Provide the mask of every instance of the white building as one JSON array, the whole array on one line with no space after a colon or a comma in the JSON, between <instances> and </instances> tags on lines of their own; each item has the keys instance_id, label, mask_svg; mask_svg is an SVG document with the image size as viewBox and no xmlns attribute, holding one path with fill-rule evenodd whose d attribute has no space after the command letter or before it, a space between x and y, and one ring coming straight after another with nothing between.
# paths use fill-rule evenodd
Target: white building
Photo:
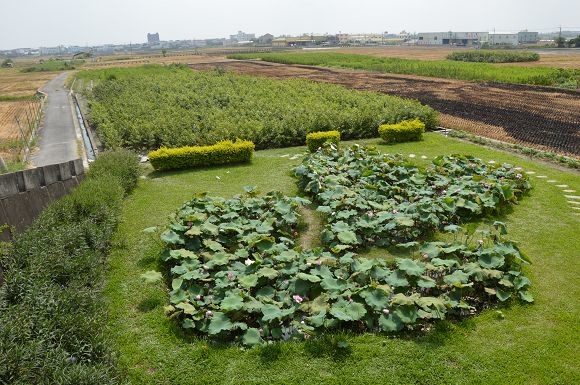
<instances>
[{"instance_id":1,"label":"white building","mask_svg":"<svg viewBox=\"0 0 580 385\"><path fill-rule=\"evenodd\" d=\"M234 35L230 35L230 39L234 42L247 42L252 40L255 39L255 34L249 34L242 31L238 31L238 33Z\"/></svg>"},{"instance_id":2,"label":"white building","mask_svg":"<svg viewBox=\"0 0 580 385\"><path fill-rule=\"evenodd\" d=\"M489 32L457 32L449 31L447 32L433 32L419 33L416 41L418 45L443 45L466 46L470 46L480 44L488 41Z\"/></svg>"},{"instance_id":3,"label":"white building","mask_svg":"<svg viewBox=\"0 0 580 385\"><path fill-rule=\"evenodd\" d=\"M539 33L537 32L530 32L526 30L518 32L518 41L520 44L525 43L536 43L540 40L539 37Z\"/></svg>"},{"instance_id":4,"label":"white building","mask_svg":"<svg viewBox=\"0 0 580 385\"><path fill-rule=\"evenodd\" d=\"M510 45L517 46L519 42L518 35L517 33L492 33L490 34L489 35L489 44L492 45Z\"/></svg>"}]
</instances>

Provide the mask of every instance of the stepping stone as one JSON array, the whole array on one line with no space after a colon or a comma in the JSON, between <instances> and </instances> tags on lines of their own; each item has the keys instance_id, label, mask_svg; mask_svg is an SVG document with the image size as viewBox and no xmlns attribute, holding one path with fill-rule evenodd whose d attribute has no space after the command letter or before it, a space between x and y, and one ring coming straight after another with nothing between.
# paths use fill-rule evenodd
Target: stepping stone
<instances>
[{"instance_id":1,"label":"stepping stone","mask_svg":"<svg viewBox=\"0 0 580 385\"><path fill-rule=\"evenodd\" d=\"M579 210L580 210L580 207L572 207L572 209Z\"/></svg>"},{"instance_id":2,"label":"stepping stone","mask_svg":"<svg viewBox=\"0 0 580 385\"><path fill-rule=\"evenodd\" d=\"M566 188L570 186L563 184L559 185L556 185L556 187L562 188Z\"/></svg>"},{"instance_id":3,"label":"stepping stone","mask_svg":"<svg viewBox=\"0 0 580 385\"><path fill-rule=\"evenodd\" d=\"M525 173L531 175L537 173L533 171L528 171Z\"/></svg>"},{"instance_id":4,"label":"stepping stone","mask_svg":"<svg viewBox=\"0 0 580 385\"><path fill-rule=\"evenodd\" d=\"M282 155L279 157L283 158L288 157L291 155L287 154Z\"/></svg>"},{"instance_id":5,"label":"stepping stone","mask_svg":"<svg viewBox=\"0 0 580 385\"><path fill-rule=\"evenodd\" d=\"M422 154L421 159L428 159L428 157L424 155L423 156Z\"/></svg>"},{"instance_id":6,"label":"stepping stone","mask_svg":"<svg viewBox=\"0 0 580 385\"><path fill-rule=\"evenodd\" d=\"M519 171L523 170L523 168L521 167L515 167L514 170Z\"/></svg>"},{"instance_id":7,"label":"stepping stone","mask_svg":"<svg viewBox=\"0 0 580 385\"><path fill-rule=\"evenodd\" d=\"M547 180L547 183L554 183L558 181L555 180Z\"/></svg>"},{"instance_id":8,"label":"stepping stone","mask_svg":"<svg viewBox=\"0 0 580 385\"><path fill-rule=\"evenodd\" d=\"M415 154L409 154L408 157L413 158L417 157L416 156Z\"/></svg>"},{"instance_id":9,"label":"stepping stone","mask_svg":"<svg viewBox=\"0 0 580 385\"><path fill-rule=\"evenodd\" d=\"M577 191L575 190L563 190L563 192L568 193L574 193Z\"/></svg>"},{"instance_id":10,"label":"stepping stone","mask_svg":"<svg viewBox=\"0 0 580 385\"><path fill-rule=\"evenodd\" d=\"M568 204L576 205L580 205L580 201L567 201Z\"/></svg>"},{"instance_id":11,"label":"stepping stone","mask_svg":"<svg viewBox=\"0 0 580 385\"><path fill-rule=\"evenodd\" d=\"M497 163L493 160L491 160L487 163L490 164L494 164Z\"/></svg>"},{"instance_id":12,"label":"stepping stone","mask_svg":"<svg viewBox=\"0 0 580 385\"><path fill-rule=\"evenodd\" d=\"M542 179L546 178L548 177L543 175L539 175L535 177Z\"/></svg>"},{"instance_id":13,"label":"stepping stone","mask_svg":"<svg viewBox=\"0 0 580 385\"><path fill-rule=\"evenodd\" d=\"M580 196L570 195L564 195L566 198L576 200L580 200Z\"/></svg>"}]
</instances>

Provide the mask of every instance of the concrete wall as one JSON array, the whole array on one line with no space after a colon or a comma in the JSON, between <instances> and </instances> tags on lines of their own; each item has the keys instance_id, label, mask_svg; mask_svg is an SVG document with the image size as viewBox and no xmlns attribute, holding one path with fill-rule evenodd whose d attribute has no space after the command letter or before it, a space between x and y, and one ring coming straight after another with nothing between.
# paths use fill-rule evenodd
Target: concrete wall
<instances>
[{"instance_id":1,"label":"concrete wall","mask_svg":"<svg viewBox=\"0 0 580 385\"><path fill-rule=\"evenodd\" d=\"M21 233L26 229L48 204L69 193L84 177L85 173L81 159L77 160L30 169L13 173L0 175L0 225L7 224L15 229L16 233ZM0 240L5 241L10 240L10 233L7 229L0 233Z\"/></svg>"}]
</instances>

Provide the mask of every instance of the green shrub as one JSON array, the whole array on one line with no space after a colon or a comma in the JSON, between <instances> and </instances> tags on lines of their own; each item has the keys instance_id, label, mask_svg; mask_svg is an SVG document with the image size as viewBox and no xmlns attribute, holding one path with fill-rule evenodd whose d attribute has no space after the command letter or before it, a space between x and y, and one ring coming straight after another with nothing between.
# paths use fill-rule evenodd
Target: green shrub
<instances>
[{"instance_id":1,"label":"green shrub","mask_svg":"<svg viewBox=\"0 0 580 385\"><path fill-rule=\"evenodd\" d=\"M537 61L541 58L536 52L522 51L490 50L476 50L474 51L467 51L453 52L446 57L450 60L469 62L499 63L526 62Z\"/></svg>"},{"instance_id":2,"label":"green shrub","mask_svg":"<svg viewBox=\"0 0 580 385\"><path fill-rule=\"evenodd\" d=\"M413 141L421 140L422 135L425 130L425 124L418 119L414 119L412 120L407 120L394 124L385 124L380 126L378 130L380 136L385 142L390 143Z\"/></svg>"},{"instance_id":3,"label":"green shrub","mask_svg":"<svg viewBox=\"0 0 580 385\"><path fill-rule=\"evenodd\" d=\"M318 148L322 147L324 143L330 142L338 145L340 141L340 132L335 130L333 131L313 132L306 135L306 144L310 152L315 152Z\"/></svg>"},{"instance_id":4,"label":"green shrub","mask_svg":"<svg viewBox=\"0 0 580 385\"><path fill-rule=\"evenodd\" d=\"M428 130L436 127L436 111L415 101L378 93L351 90L339 85L318 83L303 79L280 80L238 75L230 72L206 71L192 71L188 68L173 66L162 67L149 65L144 67L80 72L76 77L85 84L95 84L90 95L90 118L108 148L124 147L150 151L163 147L173 148L196 145L207 146L223 140L242 139L252 141L258 150L303 145L307 132L340 130L342 140L376 137L376 127L382 123L396 123L402 120L418 118L425 122Z\"/></svg>"},{"instance_id":5,"label":"green shrub","mask_svg":"<svg viewBox=\"0 0 580 385\"><path fill-rule=\"evenodd\" d=\"M140 172L140 170L136 154L126 149L116 149L106 152L107 155L99 157L99 161L92 164L88 173L91 178L107 177L108 178L117 178L126 193L130 192L136 185Z\"/></svg>"},{"instance_id":6,"label":"green shrub","mask_svg":"<svg viewBox=\"0 0 580 385\"><path fill-rule=\"evenodd\" d=\"M163 148L150 152L148 156L153 167L157 170L172 170L224 164L243 163L250 162L252 158L255 146L251 141L222 141L210 146L189 146L177 148Z\"/></svg>"},{"instance_id":7,"label":"green shrub","mask_svg":"<svg viewBox=\"0 0 580 385\"><path fill-rule=\"evenodd\" d=\"M0 383L116 384L118 380L106 330L103 325L107 322L104 302L101 294L107 254L117 225L123 196L136 185L138 164L136 156L118 152L104 153L93 163L85 181L70 194L47 207L35 222L22 234L16 237L12 245L0 257L0 266L4 272L5 283L0 289Z\"/></svg>"}]
</instances>

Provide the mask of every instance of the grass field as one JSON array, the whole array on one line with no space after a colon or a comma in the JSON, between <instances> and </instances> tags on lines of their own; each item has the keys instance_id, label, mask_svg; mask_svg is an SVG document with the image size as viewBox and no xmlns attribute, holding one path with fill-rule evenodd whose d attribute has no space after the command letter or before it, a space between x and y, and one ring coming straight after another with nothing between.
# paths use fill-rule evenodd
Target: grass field
<instances>
[{"instance_id":1,"label":"grass field","mask_svg":"<svg viewBox=\"0 0 580 385\"><path fill-rule=\"evenodd\" d=\"M465 48L456 48L432 46L389 46L387 47L362 47L342 48L330 50L325 52L335 52L366 55L381 57L388 57L408 59L431 60L443 60L450 54L454 52L462 52L472 50ZM541 66L541 67L564 68L580 68L580 52L576 50L541 49L536 51L540 54L540 60L536 62L518 63L508 63L503 65L508 66L513 65L531 67Z\"/></svg>"},{"instance_id":2,"label":"grass field","mask_svg":"<svg viewBox=\"0 0 580 385\"><path fill-rule=\"evenodd\" d=\"M163 306L169 302L165 283L146 284L138 276L148 270L160 270L159 254L163 247L153 235L142 233L143 228L167 223L167 217L196 193L204 191L226 197L241 193L244 185L256 185L260 191L279 190L288 195L297 194L296 182L289 170L300 162L305 147L258 151L252 164L167 173L157 173L148 168L145 178L124 204L122 220L116 239L116 246L109 260L108 284L106 290L110 313L109 329L116 343L120 367L133 383L146 384L264 383L283 384L309 383L346 384L464 384L571 384L580 382L577 354L580 341L579 306L580 291L577 282L580 265L578 261L580 218L577 202L557 184L575 190L580 189L580 176L575 173L433 134L426 134L423 142L378 147L383 151L414 155L416 163L427 163L428 159L443 153L470 153L487 161L510 162L537 173L530 175L534 188L513 211L500 218L507 222L510 239L517 241L534 262L525 272L533 280L532 293L537 301L531 306L515 305L501 309L501 314L491 310L458 324L443 323L426 335L390 337L383 335L329 335L309 341L272 344L248 350L235 346L215 346L202 339L184 334L178 326L164 315ZM378 145L377 138L359 142Z\"/></svg>"},{"instance_id":3,"label":"grass field","mask_svg":"<svg viewBox=\"0 0 580 385\"><path fill-rule=\"evenodd\" d=\"M309 52L311 53L290 53L244 54L230 55L229 57L235 59L261 59L265 61L287 64L297 64L344 68L382 72L474 81L491 81L504 83L542 85L574 89L578 88L580 76L580 70L574 69L560 69L540 67L502 66L486 63L457 62L448 60L422 60L337 53Z\"/></svg>"}]
</instances>

